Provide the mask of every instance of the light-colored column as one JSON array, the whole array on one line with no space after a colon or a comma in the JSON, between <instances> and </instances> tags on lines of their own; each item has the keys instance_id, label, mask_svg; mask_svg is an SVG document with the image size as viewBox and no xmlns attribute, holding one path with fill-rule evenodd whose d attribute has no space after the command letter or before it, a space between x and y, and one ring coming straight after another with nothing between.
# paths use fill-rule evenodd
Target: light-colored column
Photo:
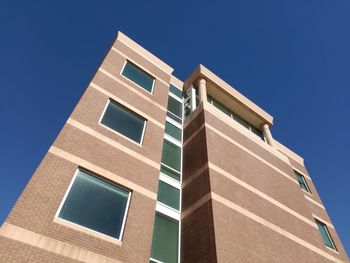
<instances>
[{"instance_id":1,"label":"light-colored column","mask_svg":"<svg viewBox=\"0 0 350 263\"><path fill-rule=\"evenodd\" d=\"M268 124L263 124L262 126L264 135L266 139L268 144L274 147L275 147L274 140L270 131L269 126Z\"/></svg>"},{"instance_id":2,"label":"light-colored column","mask_svg":"<svg viewBox=\"0 0 350 263\"><path fill-rule=\"evenodd\" d=\"M198 83L199 95L199 103L207 101L207 97L206 80L204 78L200 78L202 79L199 79Z\"/></svg>"},{"instance_id":3,"label":"light-colored column","mask_svg":"<svg viewBox=\"0 0 350 263\"><path fill-rule=\"evenodd\" d=\"M190 93L191 97L191 112L193 112L196 108L197 107L196 102L196 91L194 87L192 86L194 85L191 85L191 89Z\"/></svg>"}]
</instances>

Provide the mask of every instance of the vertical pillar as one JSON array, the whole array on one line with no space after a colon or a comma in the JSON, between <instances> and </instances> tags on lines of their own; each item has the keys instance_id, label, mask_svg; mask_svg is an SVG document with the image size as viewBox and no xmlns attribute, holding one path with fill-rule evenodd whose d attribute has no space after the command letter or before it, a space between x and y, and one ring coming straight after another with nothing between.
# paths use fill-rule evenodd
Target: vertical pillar
<instances>
[{"instance_id":1,"label":"vertical pillar","mask_svg":"<svg viewBox=\"0 0 350 263\"><path fill-rule=\"evenodd\" d=\"M193 112L195 110L197 105L196 104L196 91L194 87L193 86L192 84L191 86L190 90L191 89L190 93L191 99L191 112Z\"/></svg>"},{"instance_id":2,"label":"vertical pillar","mask_svg":"<svg viewBox=\"0 0 350 263\"><path fill-rule=\"evenodd\" d=\"M264 135L266 139L268 144L274 147L275 147L274 141L272 137L272 135L270 131L269 126L268 124L263 124L262 126Z\"/></svg>"},{"instance_id":3,"label":"vertical pillar","mask_svg":"<svg viewBox=\"0 0 350 263\"><path fill-rule=\"evenodd\" d=\"M202 79L199 79L198 83L199 95L199 103L207 101L207 97L206 80L204 78L200 78Z\"/></svg>"}]
</instances>

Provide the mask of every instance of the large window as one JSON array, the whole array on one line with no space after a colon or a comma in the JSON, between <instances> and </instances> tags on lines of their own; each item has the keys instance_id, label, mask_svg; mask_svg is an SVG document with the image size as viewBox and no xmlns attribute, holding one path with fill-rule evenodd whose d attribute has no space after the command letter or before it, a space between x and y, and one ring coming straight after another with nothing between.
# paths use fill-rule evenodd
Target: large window
<instances>
[{"instance_id":1,"label":"large window","mask_svg":"<svg viewBox=\"0 0 350 263\"><path fill-rule=\"evenodd\" d=\"M109 101L108 105L105 111L101 120L101 123L127 137L136 142L141 143L145 126L146 120L143 118L117 103Z\"/></svg>"},{"instance_id":2,"label":"large window","mask_svg":"<svg viewBox=\"0 0 350 263\"><path fill-rule=\"evenodd\" d=\"M304 176L298 172L294 170L294 172L301 188L306 191L306 192L311 193L311 192L307 183Z\"/></svg>"},{"instance_id":3,"label":"large window","mask_svg":"<svg viewBox=\"0 0 350 263\"><path fill-rule=\"evenodd\" d=\"M181 142L182 140L182 130L173 124L168 121L166 121L165 128L165 133L169 135L177 140Z\"/></svg>"},{"instance_id":4,"label":"large window","mask_svg":"<svg viewBox=\"0 0 350 263\"><path fill-rule=\"evenodd\" d=\"M315 219L317 225L324 242L326 246L332 249L336 250L336 248L328 230L327 226L319 220Z\"/></svg>"},{"instance_id":5,"label":"large window","mask_svg":"<svg viewBox=\"0 0 350 263\"><path fill-rule=\"evenodd\" d=\"M155 220L153 236L153 243L152 247L151 258L161 262L168 263L178 263L178 238L179 222L159 213L156 213Z\"/></svg>"},{"instance_id":6,"label":"large window","mask_svg":"<svg viewBox=\"0 0 350 263\"><path fill-rule=\"evenodd\" d=\"M127 209L131 193L127 190L91 175L81 170L78 170L73 183L68 193L58 214L59 218L66 220L117 239L121 239L124 223L126 217Z\"/></svg>"},{"instance_id":7,"label":"large window","mask_svg":"<svg viewBox=\"0 0 350 263\"><path fill-rule=\"evenodd\" d=\"M126 77L144 89L151 93L153 89L155 78L150 75L146 72L135 65L129 61L127 61L123 69L122 74L122 75Z\"/></svg>"}]
</instances>

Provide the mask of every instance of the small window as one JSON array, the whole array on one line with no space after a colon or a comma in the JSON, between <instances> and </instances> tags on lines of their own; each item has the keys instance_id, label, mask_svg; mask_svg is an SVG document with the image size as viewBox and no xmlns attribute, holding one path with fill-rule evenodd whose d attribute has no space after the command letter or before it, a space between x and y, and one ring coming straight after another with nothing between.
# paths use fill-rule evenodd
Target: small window
<instances>
[{"instance_id":1,"label":"small window","mask_svg":"<svg viewBox=\"0 0 350 263\"><path fill-rule=\"evenodd\" d=\"M176 188L162 181L159 181L158 189L157 200L162 203L177 210L179 210L179 205L180 193L179 189Z\"/></svg>"},{"instance_id":2,"label":"small window","mask_svg":"<svg viewBox=\"0 0 350 263\"><path fill-rule=\"evenodd\" d=\"M151 93L152 92L155 79L149 74L135 65L129 61L127 61L124 68L123 67L122 75L126 77L144 89Z\"/></svg>"},{"instance_id":3,"label":"small window","mask_svg":"<svg viewBox=\"0 0 350 263\"><path fill-rule=\"evenodd\" d=\"M327 226L319 220L315 219L316 222L321 235L326 246L332 249L336 250L336 248L328 230Z\"/></svg>"},{"instance_id":4,"label":"small window","mask_svg":"<svg viewBox=\"0 0 350 263\"><path fill-rule=\"evenodd\" d=\"M177 140L181 142L182 140L182 130L169 122L166 122L165 127L165 133L169 135Z\"/></svg>"},{"instance_id":5,"label":"small window","mask_svg":"<svg viewBox=\"0 0 350 263\"><path fill-rule=\"evenodd\" d=\"M178 181L180 181L180 173L163 165L161 165L160 171L164 174Z\"/></svg>"},{"instance_id":6,"label":"small window","mask_svg":"<svg viewBox=\"0 0 350 263\"><path fill-rule=\"evenodd\" d=\"M301 188L306 191L306 192L311 193L311 192L307 183L303 175L296 171L294 171L295 174Z\"/></svg>"},{"instance_id":7,"label":"small window","mask_svg":"<svg viewBox=\"0 0 350 263\"><path fill-rule=\"evenodd\" d=\"M109 101L108 105L101 120L101 123L127 137L136 142L141 143L145 126L146 120L143 118L117 103Z\"/></svg>"},{"instance_id":8,"label":"small window","mask_svg":"<svg viewBox=\"0 0 350 263\"><path fill-rule=\"evenodd\" d=\"M176 121L181 124L182 122L182 103L173 98L174 97L169 96L168 99L168 111L167 115Z\"/></svg>"},{"instance_id":9,"label":"small window","mask_svg":"<svg viewBox=\"0 0 350 263\"><path fill-rule=\"evenodd\" d=\"M171 83L170 86L169 91L181 99L182 99L182 91L173 85Z\"/></svg>"},{"instance_id":10,"label":"small window","mask_svg":"<svg viewBox=\"0 0 350 263\"><path fill-rule=\"evenodd\" d=\"M162 163L176 170L177 171L181 171L181 148L166 140L165 139L163 144L162 159Z\"/></svg>"},{"instance_id":11,"label":"small window","mask_svg":"<svg viewBox=\"0 0 350 263\"><path fill-rule=\"evenodd\" d=\"M59 212L58 217L71 222L90 229L112 237L117 239L121 239L123 229L130 197L130 192L118 186L98 178L78 169L77 174L66 198Z\"/></svg>"},{"instance_id":12,"label":"small window","mask_svg":"<svg viewBox=\"0 0 350 263\"><path fill-rule=\"evenodd\" d=\"M166 216L157 213L155 217L155 221L153 235L151 258L158 261L162 262L171 263L178 263L178 236L179 222Z\"/></svg>"}]
</instances>

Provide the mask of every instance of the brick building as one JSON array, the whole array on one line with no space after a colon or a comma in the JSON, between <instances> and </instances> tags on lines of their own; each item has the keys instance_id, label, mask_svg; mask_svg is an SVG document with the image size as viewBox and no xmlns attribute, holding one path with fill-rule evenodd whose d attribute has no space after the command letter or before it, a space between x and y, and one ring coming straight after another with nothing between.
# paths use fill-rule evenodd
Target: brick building
<instances>
[{"instance_id":1,"label":"brick building","mask_svg":"<svg viewBox=\"0 0 350 263\"><path fill-rule=\"evenodd\" d=\"M74 110L32 177L0 230L0 262L94 262L113 263L162 262L167 263L222 262L295 263L348 262L346 253L319 197L302 158L272 138L270 128L273 124L273 117L245 97L201 64L184 83L172 75L172 68L119 32L115 41Z\"/></svg>"}]
</instances>

